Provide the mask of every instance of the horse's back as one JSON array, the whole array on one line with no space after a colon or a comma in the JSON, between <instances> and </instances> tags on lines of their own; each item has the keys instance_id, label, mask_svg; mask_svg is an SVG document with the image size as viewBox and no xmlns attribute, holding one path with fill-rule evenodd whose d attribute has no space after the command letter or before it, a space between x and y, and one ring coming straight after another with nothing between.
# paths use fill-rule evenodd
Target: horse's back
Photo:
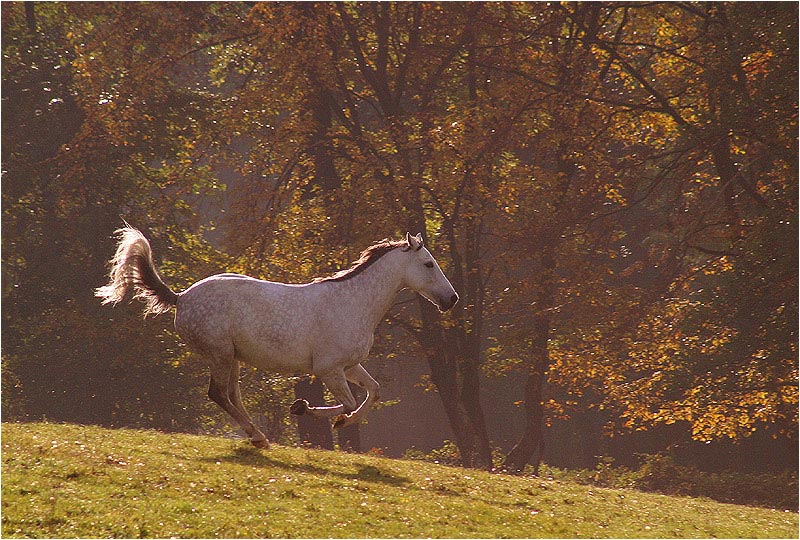
<instances>
[{"instance_id":1,"label":"horse's back","mask_svg":"<svg viewBox=\"0 0 800 540\"><path fill-rule=\"evenodd\" d=\"M175 322L177 331L189 346L206 353L236 356L248 363L270 371L290 372L305 371L310 365L309 330L313 324L307 319L313 311L309 305L310 299L306 286L269 282L238 274L219 274L197 282L181 294L178 302Z\"/></svg>"}]
</instances>

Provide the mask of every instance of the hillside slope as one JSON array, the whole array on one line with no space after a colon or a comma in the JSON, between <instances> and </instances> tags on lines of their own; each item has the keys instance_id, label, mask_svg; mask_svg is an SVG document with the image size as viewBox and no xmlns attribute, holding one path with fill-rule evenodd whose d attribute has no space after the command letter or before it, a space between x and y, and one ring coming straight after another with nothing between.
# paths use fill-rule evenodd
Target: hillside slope
<instances>
[{"instance_id":1,"label":"hillside slope","mask_svg":"<svg viewBox=\"0 0 800 540\"><path fill-rule=\"evenodd\" d=\"M2 537L348 537L714 537L798 537L798 517L796 513L721 504L706 500L670 497L623 490L609 490L537 478L507 476L423 463L333 452L281 447L259 452L245 442L219 438L58 424L2 424Z\"/></svg>"}]
</instances>

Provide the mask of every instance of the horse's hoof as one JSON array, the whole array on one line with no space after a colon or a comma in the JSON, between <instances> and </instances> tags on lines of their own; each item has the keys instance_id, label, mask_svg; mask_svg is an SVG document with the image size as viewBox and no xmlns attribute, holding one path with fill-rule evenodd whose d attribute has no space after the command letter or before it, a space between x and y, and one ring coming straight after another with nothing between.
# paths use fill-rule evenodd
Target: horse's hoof
<instances>
[{"instance_id":1,"label":"horse's hoof","mask_svg":"<svg viewBox=\"0 0 800 540\"><path fill-rule=\"evenodd\" d=\"M262 440L251 440L251 444L256 447L258 448L265 449L269 449L270 445L268 440L264 439Z\"/></svg>"},{"instance_id":2,"label":"horse's hoof","mask_svg":"<svg viewBox=\"0 0 800 540\"><path fill-rule=\"evenodd\" d=\"M306 413L309 408L309 404L307 400L303 399L297 399L290 407L290 413L297 415L302 415Z\"/></svg>"}]
</instances>

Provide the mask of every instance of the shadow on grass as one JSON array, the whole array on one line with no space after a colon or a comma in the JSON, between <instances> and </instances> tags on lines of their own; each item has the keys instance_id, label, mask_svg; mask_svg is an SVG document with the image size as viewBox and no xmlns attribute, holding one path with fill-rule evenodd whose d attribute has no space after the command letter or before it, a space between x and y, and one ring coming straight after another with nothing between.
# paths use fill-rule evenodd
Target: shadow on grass
<instances>
[{"instance_id":1,"label":"shadow on grass","mask_svg":"<svg viewBox=\"0 0 800 540\"><path fill-rule=\"evenodd\" d=\"M199 458L200 461L212 463L221 462L258 467L273 467L281 469L318 475L329 475L350 480L354 480L400 486L411 483L409 479L371 465L359 464L356 472L345 472L310 463L301 464L284 462L269 455L264 454L256 448L242 446L233 448L231 453L217 457Z\"/></svg>"}]
</instances>

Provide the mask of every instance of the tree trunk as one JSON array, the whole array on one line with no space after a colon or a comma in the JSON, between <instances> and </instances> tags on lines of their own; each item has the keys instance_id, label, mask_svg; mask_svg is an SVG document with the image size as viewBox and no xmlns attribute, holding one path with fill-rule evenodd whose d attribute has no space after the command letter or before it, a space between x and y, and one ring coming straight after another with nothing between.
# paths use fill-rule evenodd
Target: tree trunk
<instances>
[{"instance_id":1,"label":"tree trunk","mask_svg":"<svg viewBox=\"0 0 800 540\"><path fill-rule=\"evenodd\" d=\"M455 438L455 443L458 448L462 465L469 467L479 466L479 461L476 456L476 443L474 434L469 421L469 416L463 404L459 381L459 375L455 359L443 349L437 347L436 349L426 349L426 355L431 372L431 380L436 387Z\"/></svg>"},{"instance_id":2,"label":"tree trunk","mask_svg":"<svg viewBox=\"0 0 800 540\"><path fill-rule=\"evenodd\" d=\"M441 314L426 300L420 298L419 302L422 324L422 329L418 337L423 346L431 371L431 380L437 389L455 437L463 466L488 469L492 467L491 450L479 397L479 351L469 346L469 337L461 324L447 329L441 326ZM406 205L411 211L408 227L413 231L425 231L425 216L418 188L406 192ZM474 301L463 285L464 281L458 274L463 271L461 262L454 259L453 284L461 296L461 306ZM471 343L480 343L477 338ZM464 309L458 306L453 309Z\"/></svg>"},{"instance_id":3,"label":"tree trunk","mask_svg":"<svg viewBox=\"0 0 800 540\"><path fill-rule=\"evenodd\" d=\"M548 346L551 323L551 309L553 304L555 283L554 278L555 261L548 247L544 247L542 258L542 279L537 301L538 311L533 317L533 330L531 356L528 366L528 378L525 389L525 405L526 421L523 435L504 460L503 467L513 472L522 472L529 462L533 467L534 474L538 475L543 452L544 402L544 392L550 361Z\"/></svg>"},{"instance_id":4,"label":"tree trunk","mask_svg":"<svg viewBox=\"0 0 800 540\"><path fill-rule=\"evenodd\" d=\"M492 467L491 450L482 410L479 399L479 368L476 361L466 361L460 355L464 348L455 328L444 330L433 317L439 317L434 308L425 300L420 299L420 306L423 313L423 329L421 339L431 372L431 380L436 387L453 432L463 466L488 469Z\"/></svg>"},{"instance_id":5,"label":"tree trunk","mask_svg":"<svg viewBox=\"0 0 800 540\"><path fill-rule=\"evenodd\" d=\"M523 435L504 460L503 467L514 472L521 473L528 463L533 464L534 474L538 476L543 450L544 396L544 387L546 380L546 370L549 364L549 356L546 349L546 332L541 329L543 325L535 321L536 335L534 339L538 342L544 341L544 347L536 346L534 350L525 389L525 412L526 416L525 429Z\"/></svg>"},{"instance_id":6,"label":"tree trunk","mask_svg":"<svg viewBox=\"0 0 800 540\"><path fill-rule=\"evenodd\" d=\"M486 427L485 417L479 400L480 392L480 369L477 355L461 361L461 381L460 398L470 421L470 425L474 434L475 444L475 457L473 466L478 468L491 469L493 465L491 448Z\"/></svg>"},{"instance_id":7,"label":"tree trunk","mask_svg":"<svg viewBox=\"0 0 800 540\"><path fill-rule=\"evenodd\" d=\"M461 389L461 397L474 430L479 467L489 469L493 467L491 444L488 437L485 418L480 402L481 348L481 338L483 326L483 309L485 294L479 254L479 233L473 219L468 219L467 229L472 240L467 244L462 264L457 265L464 269L463 273L454 275L457 286L462 289L465 302L457 308L459 322L449 331L458 346L453 348L460 353ZM462 262L457 252L452 250L454 262Z\"/></svg>"},{"instance_id":8,"label":"tree trunk","mask_svg":"<svg viewBox=\"0 0 800 540\"><path fill-rule=\"evenodd\" d=\"M35 2L31 1L24 1L24 7L26 22L27 29L30 34L35 35L37 31L37 27L35 11Z\"/></svg>"}]
</instances>

